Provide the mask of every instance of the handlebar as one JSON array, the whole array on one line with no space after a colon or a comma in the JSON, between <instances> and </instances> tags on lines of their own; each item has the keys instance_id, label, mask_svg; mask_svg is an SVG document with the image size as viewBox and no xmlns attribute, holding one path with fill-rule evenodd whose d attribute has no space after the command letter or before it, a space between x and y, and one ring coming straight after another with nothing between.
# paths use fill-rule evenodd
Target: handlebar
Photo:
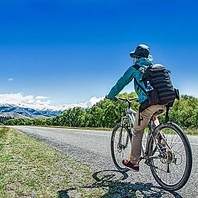
<instances>
[{"instance_id":1,"label":"handlebar","mask_svg":"<svg viewBox=\"0 0 198 198\"><path fill-rule=\"evenodd\" d=\"M116 97L117 100L124 101L128 103L128 107L130 108L131 107L131 103L134 101L138 102L138 98L126 98Z\"/></svg>"},{"instance_id":2,"label":"handlebar","mask_svg":"<svg viewBox=\"0 0 198 198\"><path fill-rule=\"evenodd\" d=\"M125 98L119 97L115 97L115 100L113 101L119 101L117 100L123 101L128 103L128 106L130 109L132 101L134 101L138 102L138 98ZM108 99L108 97L106 96L104 97Z\"/></svg>"},{"instance_id":3,"label":"handlebar","mask_svg":"<svg viewBox=\"0 0 198 198\"><path fill-rule=\"evenodd\" d=\"M116 97L117 101L118 100L129 102L135 101L138 102L138 98L126 98Z\"/></svg>"}]
</instances>

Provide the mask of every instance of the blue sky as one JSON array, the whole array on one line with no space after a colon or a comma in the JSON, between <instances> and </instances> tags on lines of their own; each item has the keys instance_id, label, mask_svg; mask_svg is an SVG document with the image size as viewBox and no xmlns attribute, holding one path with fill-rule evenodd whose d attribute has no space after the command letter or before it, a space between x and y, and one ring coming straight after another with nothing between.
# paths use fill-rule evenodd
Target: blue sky
<instances>
[{"instance_id":1,"label":"blue sky","mask_svg":"<svg viewBox=\"0 0 198 198\"><path fill-rule=\"evenodd\" d=\"M129 52L141 43L149 45L154 59L153 63L161 63L171 70L171 76L176 87L179 88L181 93L192 95L198 97L198 91L197 87L198 83L198 41L197 37L198 33L198 6L196 0L160 0L55 0L0 0L0 66L1 70L0 87L0 100L8 100L9 96L17 101L18 97L29 103L33 102L35 103L55 105L79 103L83 103L93 98L100 98L107 94L111 88L130 65L132 65L132 60L129 56ZM131 82L123 91L133 91L133 85Z\"/></svg>"}]
</instances>

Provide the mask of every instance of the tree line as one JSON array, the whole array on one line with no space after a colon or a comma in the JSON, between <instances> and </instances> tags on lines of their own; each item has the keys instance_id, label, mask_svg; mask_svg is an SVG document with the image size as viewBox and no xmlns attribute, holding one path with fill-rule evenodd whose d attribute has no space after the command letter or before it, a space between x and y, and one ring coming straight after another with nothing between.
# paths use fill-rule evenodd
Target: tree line
<instances>
[{"instance_id":1,"label":"tree line","mask_svg":"<svg viewBox=\"0 0 198 198\"><path fill-rule=\"evenodd\" d=\"M45 126L55 126L78 127L93 127L98 128L96 127L110 128L114 127L117 122L119 122L121 115L122 117L125 113L127 103L120 101L113 101L105 99L100 101L91 107L86 109L79 107L74 107L67 110L63 113L55 117L47 118L27 118L11 119L4 121L4 125L24 125ZM181 95L180 100L176 100L169 114L170 120L176 123L182 127L189 128L198 128L198 99L192 96L186 95ZM125 93L118 95L121 97L137 97L135 93ZM136 110L138 110L139 105L136 101L131 106ZM162 123L165 116L163 115L159 118Z\"/></svg>"},{"instance_id":2,"label":"tree line","mask_svg":"<svg viewBox=\"0 0 198 198\"><path fill-rule=\"evenodd\" d=\"M12 117L10 117L0 116L0 123L3 123L7 120L12 119Z\"/></svg>"}]
</instances>

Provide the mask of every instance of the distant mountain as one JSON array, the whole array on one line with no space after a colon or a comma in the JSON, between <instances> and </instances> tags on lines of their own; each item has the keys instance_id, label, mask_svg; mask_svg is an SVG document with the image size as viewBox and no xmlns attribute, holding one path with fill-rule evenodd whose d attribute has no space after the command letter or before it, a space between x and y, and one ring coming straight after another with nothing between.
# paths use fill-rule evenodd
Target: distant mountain
<instances>
[{"instance_id":1,"label":"distant mountain","mask_svg":"<svg viewBox=\"0 0 198 198\"><path fill-rule=\"evenodd\" d=\"M56 116L63 113L64 111L65 110L60 110L44 109L42 110L25 107L17 106L18 105L4 104L0 104L0 117L4 117L21 118L23 117L28 118L43 118L41 117L47 118Z\"/></svg>"}]
</instances>

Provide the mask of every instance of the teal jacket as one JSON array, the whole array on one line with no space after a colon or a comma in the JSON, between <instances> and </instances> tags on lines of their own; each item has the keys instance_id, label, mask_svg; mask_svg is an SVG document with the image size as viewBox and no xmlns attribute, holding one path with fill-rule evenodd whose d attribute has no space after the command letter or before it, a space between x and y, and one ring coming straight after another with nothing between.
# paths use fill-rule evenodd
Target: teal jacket
<instances>
[{"instance_id":1,"label":"teal jacket","mask_svg":"<svg viewBox=\"0 0 198 198\"><path fill-rule=\"evenodd\" d=\"M127 69L127 70L124 74L117 82L112 88L107 96L110 99L114 100L116 95L128 84L135 78L136 78L137 82L144 88L146 89L144 83L141 81L143 73L136 69L132 66ZM140 104L146 100L147 98L147 96L138 85L135 80L134 82L134 87L136 94L137 92L139 102ZM151 65L153 63L146 58L141 58L137 60L135 64L139 65L141 67L145 67Z\"/></svg>"}]
</instances>

